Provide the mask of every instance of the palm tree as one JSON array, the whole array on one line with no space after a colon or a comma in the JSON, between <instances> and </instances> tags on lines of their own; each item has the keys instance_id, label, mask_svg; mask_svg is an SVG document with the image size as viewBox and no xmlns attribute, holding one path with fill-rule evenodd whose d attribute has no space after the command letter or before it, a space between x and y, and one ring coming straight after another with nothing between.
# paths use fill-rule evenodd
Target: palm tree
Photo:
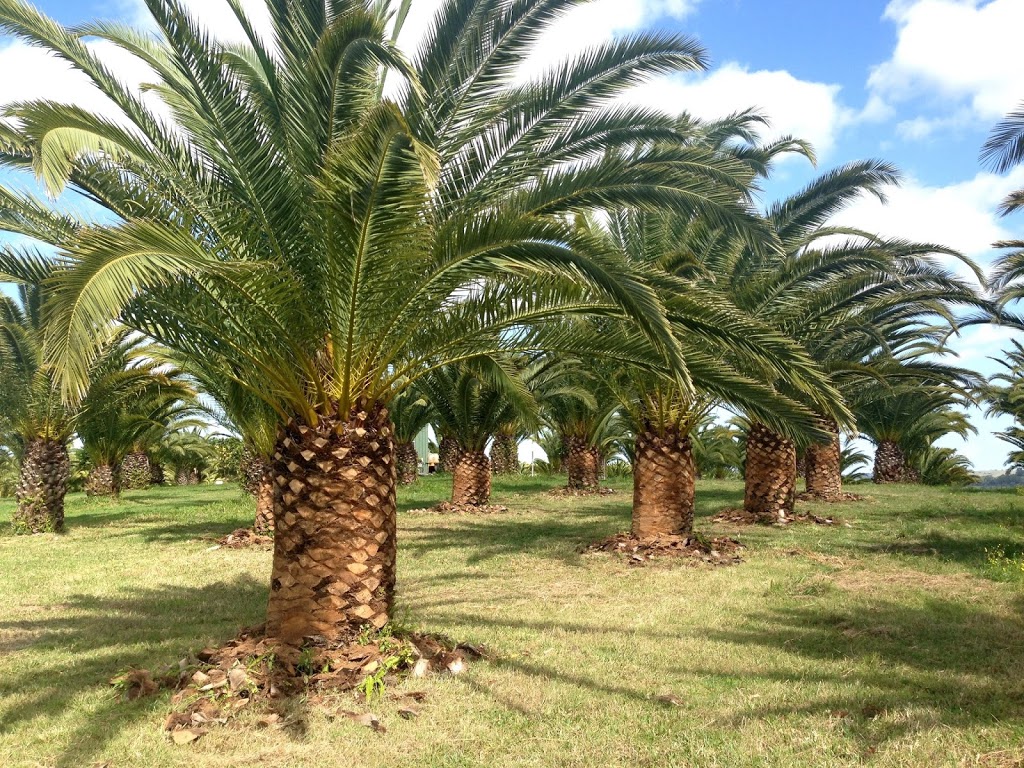
<instances>
[{"instance_id":1,"label":"palm tree","mask_svg":"<svg viewBox=\"0 0 1024 768\"><path fill-rule=\"evenodd\" d=\"M573 231L570 214L598 206L627 204L704 211L726 223L739 213L734 164L680 143L676 121L616 102L621 93L652 75L702 68L704 52L688 38L642 33L588 51L526 83L517 82L519 63L541 33L570 5L563 0L446 0L412 63L395 48L384 1L268 2L272 31L262 39L236 0L227 1L248 39L240 46L224 46L202 31L176 0L148 0L155 35L101 22L69 31L20 0L0 0L0 29L47 50L83 74L124 113L117 123L78 107L36 101L11 107L1 138L7 165L34 170L53 193L69 187L112 212L116 222L85 227L76 221L42 239L58 248L66 267L57 278L47 355L59 367L65 398L80 395L100 329L115 317L175 351L206 358L273 410L277 428L272 467L280 491L267 632L287 647L312 634L342 640L366 624L381 628L389 619L395 582L395 441L387 406L423 374L486 352L551 349L632 356L632 343L578 345L549 322L572 312L630 319L639 338L678 368L683 362L655 292L601 245ZM137 55L155 74L147 96L164 102L160 115L97 60L84 38L95 37ZM20 234L44 202L3 190L0 227ZM398 84L395 97L382 95L387 74Z\"/></svg>"},{"instance_id":2,"label":"palm tree","mask_svg":"<svg viewBox=\"0 0 1024 768\"><path fill-rule=\"evenodd\" d=\"M123 332L112 341L90 376L91 381L88 393L82 401L75 423L75 430L83 445L83 452L92 464L86 489L88 495L118 495L121 488L121 462L136 448L158 442L173 421L192 415L195 409L195 391L183 379L182 371L164 366L160 350L142 340ZM148 482L148 461L145 468Z\"/></svg>"},{"instance_id":3,"label":"palm tree","mask_svg":"<svg viewBox=\"0 0 1024 768\"><path fill-rule=\"evenodd\" d=\"M920 482L918 464L937 439L951 433L964 438L976 431L964 414L953 409L958 406L966 406L974 403L962 390L943 383L918 380L910 382L879 382L865 389L855 407L860 429L876 444L873 479L876 484L911 482Z\"/></svg>"},{"instance_id":4,"label":"palm tree","mask_svg":"<svg viewBox=\"0 0 1024 768\"><path fill-rule=\"evenodd\" d=\"M1004 173L1024 161L1024 101L1018 107L995 126L981 151L981 162L991 167L998 173ZM1018 190L1013 192L1005 199L1000 207L1000 213L1005 216L1024 207L1024 190ZM1024 246L1024 241L1016 246Z\"/></svg>"},{"instance_id":5,"label":"palm tree","mask_svg":"<svg viewBox=\"0 0 1024 768\"><path fill-rule=\"evenodd\" d=\"M536 423L537 403L521 379L522 369L514 364L505 366L494 360L478 358L466 363L437 369L420 379L418 388L429 402L444 434L452 437L458 446L458 458L453 471L452 504L478 506L487 504L490 498L492 469L490 459L484 450L496 433L509 423L526 424Z\"/></svg>"},{"instance_id":6,"label":"palm tree","mask_svg":"<svg viewBox=\"0 0 1024 768\"><path fill-rule=\"evenodd\" d=\"M13 517L13 527L16 533L60 532L64 527L64 502L70 475L70 463L67 444L74 429L74 411L65 407L54 384L52 371L43 361L43 305L46 292L45 283L51 275L53 264L38 253L8 247L0 249L0 281L16 284L17 299L0 293L0 430L4 435L4 444L11 449L19 464L19 476L16 493L17 507Z\"/></svg>"},{"instance_id":7,"label":"palm tree","mask_svg":"<svg viewBox=\"0 0 1024 768\"><path fill-rule=\"evenodd\" d=\"M214 458L215 447L209 438L197 427L172 430L166 435L155 451L159 463L169 468L177 485L183 486L199 485L205 479L207 470Z\"/></svg>"},{"instance_id":8,"label":"palm tree","mask_svg":"<svg viewBox=\"0 0 1024 768\"><path fill-rule=\"evenodd\" d=\"M394 426L396 446L396 460L398 479L402 485L410 485L418 479L420 459L416 451L414 440L433 421L435 413L431 403L413 391L405 391L392 400L390 412Z\"/></svg>"}]
</instances>

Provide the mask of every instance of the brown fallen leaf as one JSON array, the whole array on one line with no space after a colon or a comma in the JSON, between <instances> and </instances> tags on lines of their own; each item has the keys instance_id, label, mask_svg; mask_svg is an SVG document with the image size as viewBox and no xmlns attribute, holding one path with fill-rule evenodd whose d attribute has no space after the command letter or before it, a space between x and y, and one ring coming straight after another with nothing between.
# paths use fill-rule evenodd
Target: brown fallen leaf
<instances>
[{"instance_id":1,"label":"brown fallen leaf","mask_svg":"<svg viewBox=\"0 0 1024 768\"><path fill-rule=\"evenodd\" d=\"M237 666L232 668L228 674L228 682L231 690L236 691L248 685L248 676L245 670L241 666Z\"/></svg>"},{"instance_id":2,"label":"brown fallen leaf","mask_svg":"<svg viewBox=\"0 0 1024 768\"><path fill-rule=\"evenodd\" d=\"M110 680L111 684L121 691L123 698L128 701L133 701L155 693L159 689L148 669L133 669Z\"/></svg>"},{"instance_id":3,"label":"brown fallen leaf","mask_svg":"<svg viewBox=\"0 0 1024 768\"><path fill-rule=\"evenodd\" d=\"M408 692L397 693L393 696L396 700L405 699L409 699L416 702L421 703L427 699L427 691L410 691Z\"/></svg>"},{"instance_id":4,"label":"brown fallen leaf","mask_svg":"<svg viewBox=\"0 0 1024 768\"><path fill-rule=\"evenodd\" d=\"M272 713L257 719L257 725L261 727L268 728L279 729L284 727L283 717L276 713Z\"/></svg>"},{"instance_id":5,"label":"brown fallen leaf","mask_svg":"<svg viewBox=\"0 0 1024 768\"><path fill-rule=\"evenodd\" d=\"M398 709L398 714L404 719L409 720L417 718L420 714L419 710L413 707L406 707Z\"/></svg>"},{"instance_id":6,"label":"brown fallen leaf","mask_svg":"<svg viewBox=\"0 0 1024 768\"><path fill-rule=\"evenodd\" d=\"M185 745L194 742L207 732L203 729L191 728L189 729L176 730L171 733L171 738L176 745Z\"/></svg>"}]
</instances>

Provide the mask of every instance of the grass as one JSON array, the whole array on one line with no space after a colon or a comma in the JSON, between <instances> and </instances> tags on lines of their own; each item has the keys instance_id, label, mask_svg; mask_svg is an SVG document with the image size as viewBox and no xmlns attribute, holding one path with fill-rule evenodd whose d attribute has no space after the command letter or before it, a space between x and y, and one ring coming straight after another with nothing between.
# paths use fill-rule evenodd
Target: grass
<instances>
[{"instance_id":1,"label":"grass","mask_svg":"<svg viewBox=\"0 0 1024 768\"><path fill-rule=\"evenodd\" d=\"M261 621L271 560L267 552L211 550L208 539L251 522L252 506L234 487L164 488L125 494L120 504L71 497L66 536L0 537L0 765L7 766L571 766L1019 766L1024 758L1024 569L1024 498L1007 491L867 487L867 501L826 508L849 526L738 529L710 524L712 513L741 502L740 483L704 481L699 488L698 530L739 536L749 547L744 565L706 570L672 562L636 569L612 557L580 556L577 548L628 526L629 493L592 499L553 498L543 493L556 479L497 480L495 498L512 511L493 517L405 516L400 519L399 615L406 624L492 647L499 659L474 663L464 676L415 681L429 696L419 719L397 718L394 702L373 706L389 729L384 735L310 710L303 729L259 730L252 718L212 732L192 747L173 747L160 732L168 695L129 703L118 700L107 681L129 667L163 667L194 649L226 640L241 626ZM431 477L400 497L401 509L426 506L447 496L445 480ZM9 519L12 504L0 501L0 526Z\"/></svg>"}]
</instances>

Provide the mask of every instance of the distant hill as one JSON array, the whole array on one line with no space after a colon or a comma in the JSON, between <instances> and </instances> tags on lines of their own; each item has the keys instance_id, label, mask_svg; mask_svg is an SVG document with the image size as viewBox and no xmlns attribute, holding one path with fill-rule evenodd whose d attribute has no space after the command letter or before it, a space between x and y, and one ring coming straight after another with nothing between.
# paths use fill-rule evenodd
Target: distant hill
<instances>
[{"instance_id":1,"label":"distant hill","mask_svg":"<svg viewBox=\"0 0 1024 768\"><path fill-rule=\"evenodd\" d=\"M1024 471L1017 469L1009 472L1002 470L983 472L974 472L980 478L979 482L971 487L982 488L992 488L1024 486Z\"/></svg>"}]
</instances>

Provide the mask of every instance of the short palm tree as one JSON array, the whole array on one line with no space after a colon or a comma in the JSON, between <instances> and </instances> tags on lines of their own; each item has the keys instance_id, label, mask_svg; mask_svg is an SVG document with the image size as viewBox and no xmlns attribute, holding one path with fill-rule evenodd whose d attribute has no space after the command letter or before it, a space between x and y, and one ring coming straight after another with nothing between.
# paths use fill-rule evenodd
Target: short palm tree
<instances>
[{"instance_id":1,"label":"short palm tree","mask_svg":"<svg viewBox=\"0 0 1024 768\"><path fill-rule=\"evenodd\" d=\"M174 351L205 357L274 411L277 435L271 463L280 492L267 632L287 647L312 634L339 640L389 620L395 581L395 440L387 409L393 398L429 371L484 353L576 346L548 322L572 312L630 318L641 337L678 368L682 361L656 293L601 244L574 231L570 214L605 205L676 206L729 221L738 214L736 165L681 143L675 120L617 102L621 94L649 76L703 67L704 52L688 38L642 33L586 51L527 83L518 82L519 65L539 36L572 4L562 0L445 0L412 62L395 48L384 1L267 2L272 27L266 39L255 32L239 1L226 0L247 38L243 45L223 46L195 23L178 0L147 0L154 35L103 22L68 31L21 0L0 0L0 29L49 51L93 82L124 114L117 122L79 107L34 101L10 108L0 140L6 165L33 170L53 193L69 186L112 213L113 223L69 224L40 238L57 248L66 267L56 279L48 356L60 370L65 398L79 396L96 347L96 331L116 317ZM145 100L112 74L84 41L99 38L140 58L155 75ZM0 228L24 234L45 202L0 190Z\"/></svg>"},{"instance_id":2,"label":"short palm tree","mask_svg":"<svg viewBox=\"0 0 1024 768\"><path fill-rule=\"evenodd\" d=\"M509 423L531 425L537 422L537 403L521 379L522 370L513 365L505 367L490 359L477 358L462 364L438 368L419 380L418 389L431 405L436 421L446 436L450 436L458 447L458 456L453 473L452 504L484 506L490 499L492 470L491 461L485 451L495 434Z\"/></svg>"},{"instance_id":3,"label":"short palm tree","mask_svg":"<svg viewBox=\"0 0 1024 768\"><path fill-rule=\"evenodd\" d=\"M192 415L196 410L195 391L184 379L182 371L163 365L159 350L141 340L123 333L112 341L90 376L91 383L75 420L75 431L82 443L82 450L92 465L86 487L88 495L117 495L121 489L121 464L133 450L154 444L160 440L172 422Z\"/></svg>"},{"instance_id":4,"label":"short palm tree","mask_svg":"<svg viewBox=\"0 0 1024 768\"><path fill-rule=\"evenodd\" d=\"M418 477L420 460L414 442L417 436L434 421L435 412L430 402L416 391L407 390L394 398L389 409L395 432L397 473L399 482L403 485L409 485L415 482Z\"/></svg>"},{"instance_id":5,"label":"short palm tree","mask_svg":"<svg viewBox=\"0 0 1024 768\"><path fill-rule=\"evenodd\" d=\"M74 410L63 405L50 368L43 361L43 305L46 292L45 284L52 272L53 263L34 252L9 248L0 249L0 282L15 283L17 291L17 299L0 293L0 432L19 463L19 477L16 494L17 506L13 519L14 531L21 533L59 532L64 529L64 502L70 474L68 442L74 429Z\"/></svg>"}]
</instances>

